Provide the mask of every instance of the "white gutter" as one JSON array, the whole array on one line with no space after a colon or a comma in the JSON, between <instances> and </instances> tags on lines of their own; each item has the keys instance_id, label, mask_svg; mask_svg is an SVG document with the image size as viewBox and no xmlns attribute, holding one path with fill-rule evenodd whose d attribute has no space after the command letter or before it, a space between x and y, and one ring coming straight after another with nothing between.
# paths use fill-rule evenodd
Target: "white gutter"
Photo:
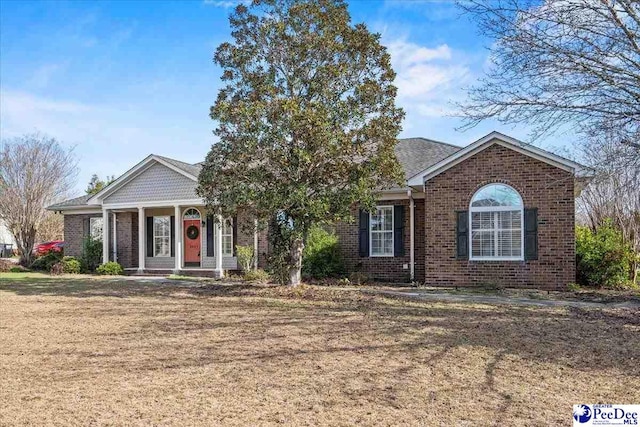
<instances>
[{"instance_id":1,"label":"white gutter","mask_svg":"<svg viewBox=\"0 0 640 427\"><path fill-rule=\"evenodd\" d=\"M410 216L410 280L413 282L415 278L415 244L414 240L415 232L415 221L414 217L415 213L415 205L414 200L412 196L412 189L407 190L407 194L409 198Z\"/></svg>"}]
</instances>

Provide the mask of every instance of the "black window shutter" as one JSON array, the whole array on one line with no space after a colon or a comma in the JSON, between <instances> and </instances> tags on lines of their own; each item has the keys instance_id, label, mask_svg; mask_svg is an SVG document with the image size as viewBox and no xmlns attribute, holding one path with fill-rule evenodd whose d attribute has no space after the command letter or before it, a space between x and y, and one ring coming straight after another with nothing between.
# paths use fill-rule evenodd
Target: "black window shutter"
<instances>
[{"instance_id":1,"label":"black window shutter","mask_svg":"<svg viewBox=\"0 0 640 427\"><path fill-rule=\"evenodd\" d=\"M360 257L369 257L369 213L361 208L359 211L359 253Z\"/></svg>"},{"instance_id":2,"label":"black window shutter","mask_svg":"<svg viewBox=\"0 0 640 427\"><path fill-rule=\"evenodd\" d=\"M524 252L525 250L524 256L525 260L538 260L538 227L537 208L524 209Z\"/></svg>"},{"instance_id":3,"label":"black window shutter","mask_svg":"<svg viewBox=\"0 0 640 427\"><path fill-rule=\"evenodd\" d=\"M215 257L214 244L214 220L212 215L208 215L206 221L206 231L207 253L207 257Z\"/></svg>"},{"instance_id":4,"label":"black window shutter","mask_svg":"<svg viewBox=\"0 0 640 427\"><path fill-rule=\"evenodd\" d=\"M468 221L468 211L456 211L456 259L469 259L469 251L468 244L469 240Z\"/></svg>"},{"instance_id":5,"label":"black window shutter","mask_svg":"<svg viewBox=\"0 0 640 427\"><path fill-rule=\"evenodd\" d=\"M396 205L394 208L394 257L399 257L404 256L404 206L400 205Z\"/></svg>"},{"instance_id":6,"label":"black window shutter","mask_svg":"<svg viewBox=\"0 0 640 427\"><path fill-rule=\"evenodd\" d=\"M171 216L170 218L171 224L170 223L171 230L171 234L170 238L171 244L171 257L175 257L175 246L176 242L175 233L175 216Z\"/></svg>"},{"instance_id":7,"label":"black window shutter","mask_svg":"<svg viewBox=\"0 0 640 427\"><path fill-rule=\"evenodd\" d=\"M146 217L146 235L147 239L146 246L146 257L154 257L154 242L153 235L154 217Z\"/></svg>"},{"instance_id":8,"label":"black window shutter","mask_svg":"<svg viewBox=\"0 0 640 427\"><path fill-rule=\"evenodd\" d=\"M237 216L232 217L232 252L233 256L236 256L236 247L238 243L237 242Z\"/></svg>"}]
</instances>

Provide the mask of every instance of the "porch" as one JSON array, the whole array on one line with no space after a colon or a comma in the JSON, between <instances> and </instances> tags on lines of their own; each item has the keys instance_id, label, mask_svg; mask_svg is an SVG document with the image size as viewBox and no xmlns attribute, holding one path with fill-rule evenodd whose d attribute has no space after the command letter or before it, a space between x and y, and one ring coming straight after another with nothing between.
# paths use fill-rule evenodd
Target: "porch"
<instances>
[{"instance_id":1,"label":"porch","mask_svg":"<svg viewBox=\"0 0 640 427\"><path fill-rule=\"evenodd\" d=\"M119 262L128 274L167 274L200 275L219 278L224 277L224 270L238 270L235 248L237 241L237 218L214 218L205 214L205 206L192 203L170 205L152 204L133 206L103 204L102 222L103 262L114 261Z\"/></svg>"}]
</instances>

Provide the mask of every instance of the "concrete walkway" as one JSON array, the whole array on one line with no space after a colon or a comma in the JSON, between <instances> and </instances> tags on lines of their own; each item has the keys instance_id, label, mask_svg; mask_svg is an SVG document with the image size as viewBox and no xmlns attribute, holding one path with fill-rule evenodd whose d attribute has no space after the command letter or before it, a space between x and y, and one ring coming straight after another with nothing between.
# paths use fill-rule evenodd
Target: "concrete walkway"
<instances>
[{"instance_id":1,"label":"concrete walkway","mask_svg":"<svg viewBox=\"0 0 640 427\"><path fill-rule=\"evenodd\" d=\"M406 289L376 288L341 287L336 289L364 292L363 293L404 297L409 299L467 303L499 304L542 307L566 307L589 308L635 308L640 310L640 303L633 301L607 303L567 300L539 299L468 293L461 293L457 294L416 288ZM119 280L133 281L151 283L156 282L186 286L202 286L202 281L179 278L170 278L166 276L118 276ZM225 284L224 280L216 283Z\"/></svg>"},{"instance_id":2,"label":"concrete walkway","mask_svg":"<svg viewBox=\"0 0 640 427\"><path fill-rule=\"evenodd\" d=\"M396 296L419 300L427 300L470 303L502 304L515 305L545 307L566 307L589 308L636 308L640 309L640 304L630 301L615 303L606 303L590 302L567 300L554 300L534 299L518 297L510 297L494 295L472 294L457 294L442 292L436 292L417 289L405 290L375 289L367 288L369 289L359 289L365 293L369 293Z\"/></svg>"}]
</instances>

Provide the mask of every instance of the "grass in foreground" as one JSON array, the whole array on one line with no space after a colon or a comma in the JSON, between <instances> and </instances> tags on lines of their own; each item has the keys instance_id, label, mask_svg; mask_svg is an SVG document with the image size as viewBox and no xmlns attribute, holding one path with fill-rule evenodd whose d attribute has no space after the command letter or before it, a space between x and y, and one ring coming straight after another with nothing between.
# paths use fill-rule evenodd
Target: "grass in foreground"
<instances>
[{"instance_id":1,"label":"grass in foreground","mask_svg":"<svg viewBox=\"0 0 640 427\"><path fill-rule=\"evenodd\" d=\"M0 281L0 379L0 425L159 425L447 425L569 425L572 403L632 403L640 401L640 316L632 310L547 309L484 305L410 302L349 291L302 287L297 289L256 287L242 284L136 282L113 279L63 278Z\"/></svg>"}]
</instances>

